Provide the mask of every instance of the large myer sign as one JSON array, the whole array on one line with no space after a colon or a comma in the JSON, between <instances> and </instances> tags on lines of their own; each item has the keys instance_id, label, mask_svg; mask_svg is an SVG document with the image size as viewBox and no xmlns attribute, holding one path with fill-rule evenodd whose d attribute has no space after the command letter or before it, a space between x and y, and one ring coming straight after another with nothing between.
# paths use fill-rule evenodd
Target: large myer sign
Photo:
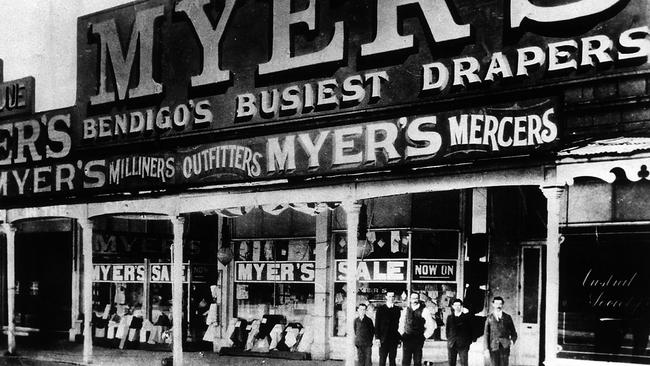
<instances>
[{"instance_id":1,"label":"large myer sign","mask_svg":"<svg viewBox=\"0 0 650 366\"><path fill-rule=\"evenodd\" d=\"M559 129L555 102L548 100L532 100L510 104L401 117L337 127L313 129L210 143L172 149L124 153L117 155L70 152L70 113L44 114L41 119L49 127L30 140L6 138L16 149L3 150L0 144L0 197L13 197L82 194L160 189L283 178L338 174L345 172L370 172L395 167L409 167L433 165L508 155L525 154L537 151L546 151L556 143ZM4 127L16 129L27 125L39 126L38 120L7 123Z\"/></svg>"},{"instance_id":2,"label":"large myer sign","mask_svg":"<svg viewBox=\"0 0 650 366\"><path fill-rule=\"evenodd\" d=\"M477 96L507 90L517 90L647 66L650 43L647 20L648 2L640 0L557 0L543 6L530 0L486 3L461 0L349 0L265 0L154 0L142 1L82 17L78 22L78 75L77 103L82 119L75 130L74 143L89 147L177 136L240 130L245 125L302 123L339 113L378 111L413 105L432 104L462 96Z\"/></svg>"}]
</instances>

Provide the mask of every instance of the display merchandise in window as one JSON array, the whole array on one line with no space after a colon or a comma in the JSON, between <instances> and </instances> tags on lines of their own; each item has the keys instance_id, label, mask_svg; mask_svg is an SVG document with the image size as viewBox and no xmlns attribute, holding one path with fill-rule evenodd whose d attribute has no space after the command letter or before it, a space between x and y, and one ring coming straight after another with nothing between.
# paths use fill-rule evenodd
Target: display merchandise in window
<instances>
[{"instance_id":1,"label":"display merchandise in window","mask_svg":"<svg viewBox=\"0 0 650 366\"><path fill-rule=\"evenodd\" d=\"M229 349L260 352L266 352L270 350L309 352L313 338L313 332L311 316L314 312L315 250L315 241L312 239L262 240L241 240L232 242L237 254L235 261L235 305L234 310L235 318L228 324L227 336L231 343Z\"/></svg>"},{"instance_id":2,"label":"display merchandise in window","mask_svg":"<svg viewBox=\"0 0 650 366\"><path fill-rule=\"evenodd\" d=\"M358 240L356 277L358 281L358 289L354 304L364 303L368 305L367 316L374 320L375 308L384 302L386 292L391 291L395 292L397 306L407 305L408 288L421 294L421 299L429 309L434 317L438 326L431 339L443 341L445 321L450 311L450 301L456 297L458 283L459 233L455 231L438 231L370 230L364 240ZM334 292L334 336L345 336L347 288L346 281L348 273L347 262L347 237L345 233L333 233L332 238L336 265ZM412 259L408 261L409 251ZM411 283L408 282L410 272Z\"/></svg>"},{"instance_id":3,"label":"display merchandise in window","mask_svg":"<svg viewBox=\"0 0 650 366\"><path fill-rule=\"evenodd\" d=\"M436 329L430 339L439 341L442 340L446 340L445 333L446 320L452 311L451 306L451 301L457 297L457 293L456 284L427 283L429 284L413 284L412 291L420 294L420 299L430 311L436 323Z\"/></svg>"},{"instance_id":4,"label":"display merchandise in window","mask_svg":"<svg viewBox=\"0 0 650 366\"><path fill-rule=\"evenodd\" d=\"M394 292L396 295L395 302L395 306L405 307L407 303L407 289L406 282L402 283L358 283L356 300L356 304L365 304L368 306L366 314L374 323L377 308L385 302L385 296L387 292ZM334 327L334 336L342 337L346 335L346 315L347 285L344 283L335 283L335 290Z\"/></svg>"},{"instance_id":5,"label":"display merchandise in window","mask_svg":"<svg viewBox=\"0 0 650 366\"><path fill-rule=\"evenodd\" d=\"M394 231L370 231L366 234L366 238L358 241L357 248L357 258L362 259L379 259L402 258L407 258L410 241L410 235L404 231L392 230ZM346 259L348 245L346 233L335 233L333 238L335 259Z\"/></svg>"},{"instance_id":6,"label":"display merchandise in window","mask_svg":"<svg viewBox=\"0 0 650 366\"><path fill-rule=\"evenodd\" d=\"M95 281L93 285L93 333L97 344L120 348L139 347L145 345L161 345L166 350L171 342L172 310L172 287L170 275L171 267L170 263L132 264L95 264ZM211 285L205 281L210 278L216 278L213 265L190 265L185 264L183 272L183 338L185 342L202 342L211 324L218 323L216 303L218 292L215 285ZM148 289L149 297L144 297L147 276L149 281Z\"/></svg>"}]
</instances>

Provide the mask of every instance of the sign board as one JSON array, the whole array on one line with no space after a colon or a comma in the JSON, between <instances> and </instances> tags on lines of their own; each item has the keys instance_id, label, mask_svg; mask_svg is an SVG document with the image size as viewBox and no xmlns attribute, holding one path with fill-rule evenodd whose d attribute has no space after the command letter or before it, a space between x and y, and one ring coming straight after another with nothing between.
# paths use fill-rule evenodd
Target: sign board
<instances>
[{"instance_id":1,"label":"sign board","mask_svg":"<svg viewBox=\"0 0 650 366\"><path fill-rule=\"evenodd\" d=\"M455 282L457 279L457 263L456 261L412 259L412 281L434 281L436 282L445 281Z\"/></svg>"},{"instance_id":2,"label":"sign board","mask_svg":"<svg viewBox=\"0 0 650 366\"><path fill-rule=\"evenodd\" d=\"M32 143L0 149L0 197L53 196L151 190L296 177L331 175L349 172L368 172L395 167L410 167L451 163L547 151L556 144L560 128L553 99L538 99L505 104L365 122L353 125L306 130L181 147L119 154L95 153L86 151L71 152L69 128L74 119L70 112L43 114L40 119L47 121L48 133ZM0 126L0 140L4 131L21 126L26 122L11 122ZM48 163L48 158L61 157ZM15 141L7 134L6 141ZM36 118L29 123L38 124Z\"/></svg>"},{"instance_id":3,"label":"sign board","mask_svg":"<svg viewBox=\"0 0 650 366\"><path fill-rule=\"evenodd\" d=\"M80 146L93 147L203 135L210 139L228 138L262 124L268 130L304 127L340 114L345 121L356 116L375 116L429 106L438 109L506 92L517 95L520 91L648 67L649 31L647 4L640 0L558 0L542 6L531 0L510 1L504 4L461 1L387 1L367 0L345 1L324 0L295 3L290 0L267 1L247 0L184 0L180 1L153 0L140 1L78 18L77 30L77 103L84 123L75 126L74 143Z\"/></svg>"},{"instance_id":4,"label":"sign board","mask_svg":"<svg viewBox=\"0 0 650 366\"><path fill-rule=\"evenodd\" d=\"M0 83L0 120L8 117L33 114L35 107L35 81L33 77L27 77L19 79ZM0 72L0 80L1 82L1 70Z\"/></svg>"},{"instance_id":5,"label":"sign board","mask_svg":"<svg viewBox=\"0 0 650 366\"><path fill-rule=\"evenodd\" d=\"M109 264L93 264L93 282L115 282L144 283L148 272L149 282L154 283L171 283L172 264L168 263L153 263L149 265L149 270L147 273L145 264L132 264L113 263ZM216 281L216 274L214 266L202 264L193 264L190 266L187 264L183 264L182 282L186 283L189 282L188 275L188 268L191 268L191 282L207 282ZM214 279L209 279L209 273L214 273Z\"/></svg>"},{"instance_id":6,"label":"sign board","mask_svg":"<svg viewBox=\"0 0 650 366\"><path fill-rule=\"evenodd\" d=\"M357 262L357 271L356 275L359 282L402 282L406 281L407 269L408 265L406 260L365 260ZM348 270L347 261L343 260L336 260L336 282L344 282L347 280Z\"/></svg>"},{"instance_id":7,"label":"sign board","mask_svg":"<svg viewBox=\"0 0 650 366\"><path fill-rule=\"evenodd\" d=\"M284 282L300 282L313 283L315 279L315 262L311 261L293 262L282 261L280 262L257 262L248 261L244 262L235 262L235 282Z\"/></svg>"}]
</instances>

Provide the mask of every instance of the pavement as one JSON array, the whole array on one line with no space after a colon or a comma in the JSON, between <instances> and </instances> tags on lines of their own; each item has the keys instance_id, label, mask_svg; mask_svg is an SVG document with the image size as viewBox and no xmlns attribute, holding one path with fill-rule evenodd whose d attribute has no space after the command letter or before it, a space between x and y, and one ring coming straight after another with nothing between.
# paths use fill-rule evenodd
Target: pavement
<instances>
[{"instance_id":1,"label":"pavement","mask_svg":"<svg viewBox=\"0 0 650 366\"><path fill-rule=\"evenodd\" d=\"M207 365L260 366L343 366L343 361L329 360L325 361L309 360L304 361L255 357L221 356L212 352L184 352L184 365L199 366ZM63 350L44 350L24 349L17 355L0 357L0 365L38 366L43 365L84 365L82 358L81 347L76 353L69 349ZM161 365L164 358L171 357L171 352L161 352L153 351L108 349L94 348L93 365L113 365L120 366L135 365L139 366L152 365Z\"/></svg>"},{"instance_id":2,"label":"pavement","mask_svg":"<svg viewBox=\"0 0 650 366\"><path fill-rule=\"evenodd\" d=\"M72 365L84 365L82 355L83 345L79 343L73 343L66 340L45 343L35 342L28 343L18 342L16 355L7 355L4 349L0 348L0 366L9 365L13 366ZM214 352L184 352L184 366L222 365L243 366L344 366L344 361L336 360L292 360L276 358L232 356L222 356ZM128 349L123 350L99 346L94 346L93 351L93 365L107 365L126 366L130 365L141 366L155 365L159 366L163 364L163 359L170 358L172 354L168 351L159 351ZM447 362L431 362L426 366L446 366ZM373 365L377 365L376 354L375 357ZM479 363L469 362L474 365ZM3 341L2 346L7 344Z\"/></svg>"},{"instance_id":3,"label":"pavement","mask_svg":"<svg viewBox=\"0 0 650 366\"><path fill-rule=\"evenodd\" d=\"M57 343L41 344L17 345L17 351L15 355L6 355L6 350L0 350L0 366L8 365L17 366L66 365L84 365L82 357L83 344L62 341ZM344 366L344 361L328 360L324 361L310 360L305 361L258 357L221 356L213 352L184 352L184 366L222 365L245 366ZM161 351L151 351L127 349L123 350L112 348L97 347L93 347L93 365L111 365L122 366L135 365L139 366L162 365L162 360L172 356L171 352Z\"/></svg>"},{"instance_id":4,"label":"pavement","mask_svg":"<svg viewBox=\"0 0 650 366\"><path fill-rule=\"evenodd\" d=\"M184 356L184 365L225 365L242 366L246 365L271 366L343 366L343 361L336 361L332 360L322 361L311 360L305 361L252 357L220 356L216 353L186 352ZM121 366L134 365L140 366L151 365L162 365L162 360L171 356L172 353L135 350L100 350L94 349L93 365L117 365ZM0 365L23 365L27 366L54 365L85 365L82 360L81 352L77 353L47 350L22 350L18 356L4 356L0 358Z\"/></svg>"}]
</instances>

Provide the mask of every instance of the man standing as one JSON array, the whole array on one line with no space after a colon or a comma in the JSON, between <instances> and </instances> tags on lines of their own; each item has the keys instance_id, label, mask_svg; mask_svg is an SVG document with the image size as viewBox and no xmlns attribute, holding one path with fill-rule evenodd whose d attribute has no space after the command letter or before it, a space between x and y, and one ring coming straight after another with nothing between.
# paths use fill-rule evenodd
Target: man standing
<instances>
[{"instance_id":1,"label":"man standing","mask_svg":"<svg viewBox=\"0 0 650 366\"><path fill-rule=\"evenodd\" d=\"M459 358L461 366L468 366L468 354L469 348L472 342L472 315L463 311L462 300L455 298L452 302L452 313L446 318L446 333L448 352L449 366L456 366L457 357Z\"/></svg>"},{"instance_id":2,"label":"man standing","mask_svg":"<svg viewBox=\"0 0 650 366\"><path fill-rule=\"evenodd\" d=\"M425 339L430 338L436 327L435 323L430 312L420 300L419 294L414 292L410 296L410 304L402 311L399 324L399 332L402 336L402 343L403 351L402 366L409 366L412 358L414 366L421 366L422 354L422 350Z\"/></svg>"},{"instance_id":3,"label":"man standing","mask_svg":"<svg viewBox=\"0 0 650 366\"><path fill-rule=\"evenodd\" d=\"M375 337L380 341L379 354L379 366L386 366L386 358L389 358L389 366L396 366L395 358L396 360L397 347L400 341L400 335L398 331L400 315L400 309L394 305L395 295L394 291L388 291L385 296L386 302L376 310L375 325Z\"/></svg>"},{"instance_id":4,"label":"man standing","mask_svg":"<svg viewBox=\"0 0 650 366\"><path fill-rule=\"evenodd\" d=\"M485 346L485 353L489 355L492 366L508 366L511 344L514 345L517 339L517 334L511 316L503 311L504 299L499 296L495 296L492 302L493 311L486 319L484 332Z\"/></svg>"},{"instance_id":5,"label":"man standing","mask_svg":"<svg viewBox=\"0 0 650 366\"><path fill-rule=\"evenodd\" d=\"M362 303L357 306L357 317L354 322L355 345L357 349L357 354L358 366L371 366L372 364L371 356L372 348L372 344L374 333L374 327L371 319L366 316L367 305Z\"/></svg>"}]
</instances>

